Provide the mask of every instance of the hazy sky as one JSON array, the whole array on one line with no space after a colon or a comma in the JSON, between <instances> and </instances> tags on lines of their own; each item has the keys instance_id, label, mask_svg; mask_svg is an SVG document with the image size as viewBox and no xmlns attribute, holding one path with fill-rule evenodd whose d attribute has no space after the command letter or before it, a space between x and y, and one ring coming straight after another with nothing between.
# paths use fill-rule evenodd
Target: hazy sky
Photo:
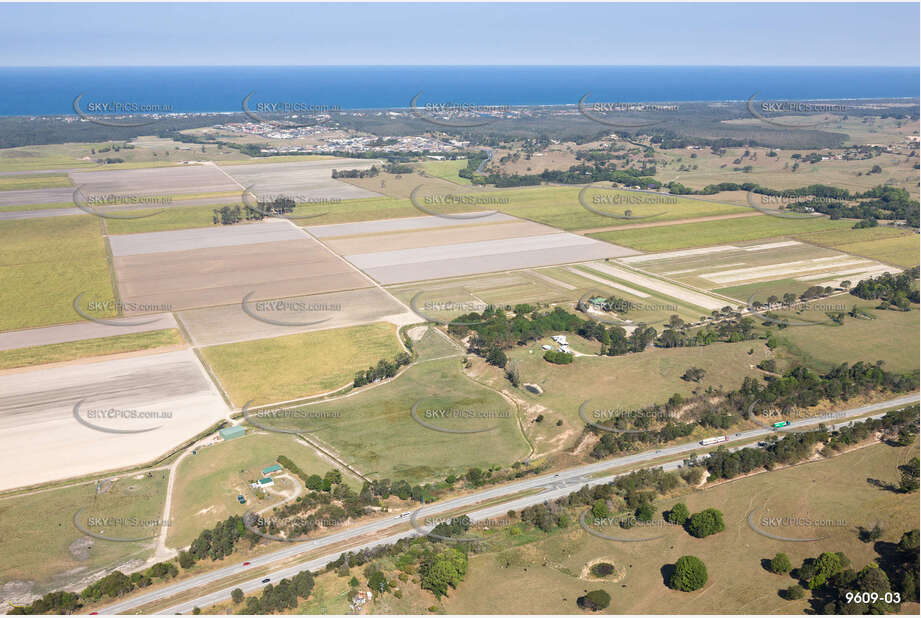
<instances>
[{"instance_id":1,"label":"hazy sky","mask_svg":"<svg viewBox=\"0 0 921 618\"><path fill-rule=\"evenodd\" d=\"M0 4L0 63L4 66L137 65L494 65L535 64L594 65L863 65L918 66L919 51L919 4L603 4Z\"/></svg>"}]
</instances>

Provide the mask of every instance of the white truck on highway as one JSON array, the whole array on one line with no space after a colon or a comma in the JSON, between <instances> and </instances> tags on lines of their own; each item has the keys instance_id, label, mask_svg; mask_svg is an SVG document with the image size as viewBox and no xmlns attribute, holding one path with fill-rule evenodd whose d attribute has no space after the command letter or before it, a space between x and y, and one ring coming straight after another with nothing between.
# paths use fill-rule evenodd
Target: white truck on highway
<instances>
[{"instance_id":1,"label":"white truck on highway","mask_svg":"<svg viewBox=\"0 0 921 618\"><path fill-rule=\"evenodd\" d=\"M725 442L727 439L725 435L719 436L714 437L706 438L700 441L701 446L707 446L723 442Z\"/></svg>"}]
</instances>

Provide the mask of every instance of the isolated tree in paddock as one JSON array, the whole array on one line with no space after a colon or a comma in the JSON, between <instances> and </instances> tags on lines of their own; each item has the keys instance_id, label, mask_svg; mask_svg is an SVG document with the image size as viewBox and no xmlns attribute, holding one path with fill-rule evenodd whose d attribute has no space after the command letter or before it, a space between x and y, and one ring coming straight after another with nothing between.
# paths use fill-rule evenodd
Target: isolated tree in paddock
<instances>
[{"instance_id":1,"label":"isolated tree in paddock","mask_svg":"<svg viewBox=\"0 0 921 618\"><path fill-rule=\"evenodd\" d=\"M577 599L577 605L582 609L593 611L599 611L608 607L611 599L610 595L605 591L600 589L591 591Z\"/></svg>"},{"instance_id":2,"label":"isolated tree in paddock","mask_svg":"<svg viewBox=\"0 0 921 618\"><path fill-rule=\"evenodd\" d=\"M675 570L669 581L669 587L673 589L688 592L697 590L701 588L706 584L708 577L705 564L698 558L694 556L687 555L679 558L675 564Z\"/></svg>"},{"instance_id":3,"label":"isolated tree in paddock","mask_svg":"<svg viewBox=\"0 0 921 618\"><path fill-rule=\"evenodd\" d=\"M777 553L774 558L770 562L770 571L776 574L785 574L791 569L792 565L787 555L783 553Z\"/></svg>"}]
</instances>

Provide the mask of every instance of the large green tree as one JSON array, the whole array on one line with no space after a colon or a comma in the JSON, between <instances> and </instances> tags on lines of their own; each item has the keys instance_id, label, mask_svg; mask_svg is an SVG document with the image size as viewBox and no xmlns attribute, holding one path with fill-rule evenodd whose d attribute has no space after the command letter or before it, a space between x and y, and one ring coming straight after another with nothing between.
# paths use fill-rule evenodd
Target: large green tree
<instances>
[{"instance_id":1,"label":"large green tree","mask_svg":"<svg viewBox=\"0 0 921 618\"><path fill-rule=\"evenodd\" d=\"M675 564L675 569L673 574L669 581L669 587L676 590L685 591L694 591L703 587L706 583L708 579L707 570L705 565L698 557L687 555L679 558Z\"/></svg>"}]
</instances>

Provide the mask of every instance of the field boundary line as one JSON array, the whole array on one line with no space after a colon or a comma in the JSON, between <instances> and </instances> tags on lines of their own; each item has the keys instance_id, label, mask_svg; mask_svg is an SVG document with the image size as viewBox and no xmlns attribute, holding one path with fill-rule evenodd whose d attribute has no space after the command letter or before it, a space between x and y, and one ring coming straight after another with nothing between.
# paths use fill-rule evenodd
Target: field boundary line
<instances>
[{"instance_id":1,"label":"field boundary line","mask_svg":"<svg viewBox=\"0 0 921 618\"><path fill-rule=\"evenodd\" d=\"M319 445L308 439L306 435L298 432L297 437L323 455L324 455L349 472L364 482L372 483L372 480L366 476L359 470L351 465L338 455L334 451L331 446L325 446L325 443Z\"/></svg>"},{"instance_id":2,"label":"field boundary line","mask_svg":"<svg viewBox=\"0 0 921 618\"><path fill-rule=\"evenodd\" d=\"M286 219L289 224L296 229L309 238L315 241L338 260L344 263L353 270L369 281L372 285L386 294L412 314L419 315L411 307L385 289L381 284L349 261L345 258L334 251L321 239L310 233L307 229L297 226L293 221Z\"/></svg>"},{"instance_id":3,"label":"field boundary line","mask_svg":"<svg viewBox=\"0 0 921 618\"><path fill-rule=\"evenodd\" d=\"M117 308L116 317L124 317L123 313L120 308L121 306L121 299L119 291L118 282L114 261L114 257L109 240L106 227L105 219L100 218L99 224L105 251L112 292Z\"/></svg>"},{"instance_id":4,"label":"field boundary line","mask_svg":"<svg viewBox=\"0 0 921 618\"><path fill-rule=\"evenodd\" d=\"M227 417L229 420L234 410L233 403L217 375L213 371L201 354L201 349L193 346L190 348L207 376L217 389L229 410Z\"/></svg>"}]
</instances>

